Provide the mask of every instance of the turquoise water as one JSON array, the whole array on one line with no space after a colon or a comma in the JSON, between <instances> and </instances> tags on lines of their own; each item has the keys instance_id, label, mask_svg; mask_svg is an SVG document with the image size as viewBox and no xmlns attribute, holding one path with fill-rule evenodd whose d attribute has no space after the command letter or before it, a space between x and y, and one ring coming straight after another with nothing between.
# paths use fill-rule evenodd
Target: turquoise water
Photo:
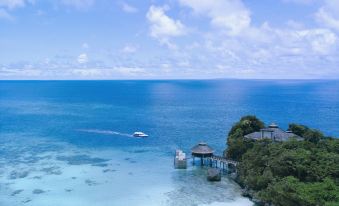
<instances>
[{"instance_id":1,"label":"turquoise water","mask_svg":"<svg viewBox=\"0 0 339 206\"><path fill-rule=\"evenodd\" d=\"M234 122L243 115L250 114L256 115L267 123L275 122L285 129L289 122L302 123L322 130L328 135L339 136L339 81L295 81L283 80L279 81L239 80L208 80L204 81L0 81L0 205L148 205L253 205L248 199L241 197L240 188L226 175L220 183L207 183L204 169L190 166L186 171L173 170L173 154L175 149L179 147L187 151L199 141L207 141L220 155L225 147L227 133ZM146 139L136 139L129 135L139 130L151 135Z\"/></svg>"}]
</instances>

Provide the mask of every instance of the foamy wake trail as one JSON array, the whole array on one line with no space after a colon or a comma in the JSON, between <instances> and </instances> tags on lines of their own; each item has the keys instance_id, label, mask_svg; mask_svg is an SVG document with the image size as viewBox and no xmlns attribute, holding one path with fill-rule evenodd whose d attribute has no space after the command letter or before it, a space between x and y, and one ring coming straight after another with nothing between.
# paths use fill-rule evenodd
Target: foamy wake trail
<instances>
[{"instance_id":1,"label":"foamy wake trail","mask_svg":"<svg viewBox=\"0 0 339 206\"><path fill-rule=\"evenodd\" d=\"M77 129L76 131L91 133L99 134L110 135L117 135L129 137L134 137L131 134L123 133L115 131L110 130L106 130L92 129Z\"/></svg>"}]
</instances>

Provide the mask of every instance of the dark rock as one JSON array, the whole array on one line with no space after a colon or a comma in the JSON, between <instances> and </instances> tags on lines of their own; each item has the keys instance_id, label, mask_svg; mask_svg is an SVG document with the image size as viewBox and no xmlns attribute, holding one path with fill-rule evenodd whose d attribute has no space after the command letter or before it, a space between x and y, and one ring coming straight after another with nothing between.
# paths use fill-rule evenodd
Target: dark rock
<instances>
[{"instance_id":1,"label":"dark rock","mask_svg":"<svg viewBox=\"0 0 339 206\"><path fill-rule=\"evenodd\" d=\"M98 184L98 183L92 180L88 179L86 181L85 179L85 183L89 186L93 186Z\"/></svg>"},{"instance_id":2,"label":"dark rock","mask_svg":"<svg viewBox=\"0 0 339 206\"><path fill-rule=\"evenodd\" d=\"M143 149L137 149L139 150L135 150L132 152L137 153L144 153L148 151Z\"/></svg>"},{"instance_id":3,"label":"dark rock","mask_svg":"<svg viewBox=\"0 0 339 206\"><path fill-rule=\"evenodd\" d=\"M42 179L42 176L34 176L33 179Z\"/></svg>"},{"instance_id":4,"label":"dark rock","mask_svg":"<svg viewBox=\"0 0 339 206\"><path fill-rule=\"evenodd\" d=\"M12 171L10 174L9 178L12 179L24 178L28 176L29 172L27 171Z\"/></svg>"},{"instance_id":5,"label":"dark rock","mask_svg":"<svg viewBox=\"0 0 339 206\"><path fill-rule=\"evenodd\" d=\"M60 161L64 161L71 165L76 165L93 164L91 165L96 164L103 163L108 161L108 159L96 158L91 157L87 155L76 155L72 156L58 156L56 159Z\"/></svg>"},{"instance_id":6,"label":"dark rock","mask_svg":"<svg viewBox=\"0 0 339 206\"><path fill-rule=\"evenodd\" d=\"M21 192L25 190L21 189L20 190L16 190L10 194L12 195L10 196L14 196L21 193Z\"/></svg>"},{"instance_id":7,"label":"dark rock","mask_svg":"<svg viewBox=\"0 0 339 206\"><path fill-rule=\"evenodd\" d=\"M108 165L107 163L95 163L97 164L92 164L92 166L105 167L109 166Z\"/></svg>"},{"instance_id":8,"label":"dark rock","mask_svg":"<svg viewBox=\"0 0 339 206\"><path fill-rule=\"evenodd\" d=\"M60 167L54 166L53 167L49 167L41 169L42 172L44 172L49 175L60 175L63 173L60 171Z\"/></svg>"},{"instance_id":9,"label":"dark rock","mask_svg":"<svg viewBox=\"0 0 339 206\"><path fill-rule=\"evenodd\" d=\"M111 169L105 169L104 168L103 173L111 172L115 172L117 170Z\"/></svg>"},{"instance_id":10,"label":"dark rock","mask_svg":"<svg viewBox=\"0 0 339 206\"><path fill-rule=\"evenodd\" d=\"M30 199L25 199L27 200L23 200L22 203L27 203L33 201Z\"/></svg>"},{"instance_id":11,"label":"dark rock","mask_svg":"<svg viewBox=\"0 0 339 206\"><path fill-rule=\"evenodd\" d=\"M221 181L221 173L219 169L211 168L209 170L208 168L207 175L207 179L210 181Z\"/></svg>"},{"instance_id":12,"label":"dark rock","mask_svg":"<svg viewBox=\"0 0 339 206\"><path fill-rule=\"evenodd\" d=\"M45 192L44 190L39 189L35 189L35 191L34 189L32 193L35 194L41 194Z\"/></svg>"}]
</instances>

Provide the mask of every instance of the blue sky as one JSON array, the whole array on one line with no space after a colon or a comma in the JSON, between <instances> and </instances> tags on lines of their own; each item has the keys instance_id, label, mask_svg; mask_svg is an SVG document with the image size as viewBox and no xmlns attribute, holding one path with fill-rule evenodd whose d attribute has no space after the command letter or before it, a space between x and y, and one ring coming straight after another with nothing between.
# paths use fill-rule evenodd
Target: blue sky
<instances>
[{"instance_id":1,"label":"blue sky","mask_svg":"<svg viewBox=\"0 0 339 206\"><path fill-rule=\"evenodd\" d=\"M339 0L169 0L150 0L146 1L132 0L0 0L0 79L175 79L208 78L305 79L339 79Z\"/></svg>"}]
</instances>

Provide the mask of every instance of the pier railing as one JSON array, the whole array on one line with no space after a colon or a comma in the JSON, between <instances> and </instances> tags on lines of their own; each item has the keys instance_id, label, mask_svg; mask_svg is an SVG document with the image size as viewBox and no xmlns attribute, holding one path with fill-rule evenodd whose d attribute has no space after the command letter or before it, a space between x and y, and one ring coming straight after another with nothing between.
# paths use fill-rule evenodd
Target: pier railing
<instances>
[{"instance_id":1,"label":"pier railing","mask_svg":"<svg viewBox=\"0 0 339 206\"><path fill-rule=\"evenodd\" d=\"M206 160L202 160L205 161L204 165L207 165L211 167L222 168L223 170L227 170L229 169L229 165L232 165L234 168L235 169L238 163L236 161L229 159L226 158L222 156L218 156L214 155L213 156L204 158Z\"/></svg>"},{"instance_id":2,"label":"pier railing","mask_svg":"<svg viewBox=\"0 0 339 206\"><path fill-rule=\"evenodd\" d=\"M226 157L220 156L212 155L214 156L209 157L208 159L212 160L213 161L218 161L229 164L233 164L235 167L237 164L237 162L233 160L225 158Z\"/></svg>"}]
</instances>

